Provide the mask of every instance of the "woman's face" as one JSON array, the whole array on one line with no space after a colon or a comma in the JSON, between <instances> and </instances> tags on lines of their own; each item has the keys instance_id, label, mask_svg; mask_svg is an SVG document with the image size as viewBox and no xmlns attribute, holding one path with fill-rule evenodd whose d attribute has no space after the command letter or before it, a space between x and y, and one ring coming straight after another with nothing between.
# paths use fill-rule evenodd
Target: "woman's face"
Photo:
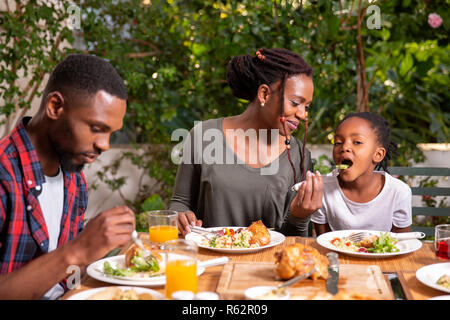
<instances>
[{"instance_id":1,"label":"woman's face","mask_svg":"<svg viewBox=\"0 0 450 320\"><path fill-rule=\"evenodd\" d=\"M286 135L290 135L303 121L307 120L307 112L311 103L313 98L314 86L312 78L305 75L295 75L286 79L284 93L284 111ZM271 95L268 114L266 115L267 119L271 124L272 129L273 128L279 129L280 134L284 136L285 134L283 126L280 121L281 111L281 80L271 86L272 95Z\"/></svg>"},{"instance_id":2,"label":"woman's face","mask_svg":"<svg viewBox=\"0 0 450 320\"><path fill-rule=\"evenodd\" d=\"M377 135L369 121L358 117L351 117L342 122L337 128L334 139L333 156L335 164L347 164L351 166L348 169L340 170L339 179L349 182L355 180L360 176L373 171L376 164L384 158L385 150L378 141Z\"/></svg>"}]
</instances>

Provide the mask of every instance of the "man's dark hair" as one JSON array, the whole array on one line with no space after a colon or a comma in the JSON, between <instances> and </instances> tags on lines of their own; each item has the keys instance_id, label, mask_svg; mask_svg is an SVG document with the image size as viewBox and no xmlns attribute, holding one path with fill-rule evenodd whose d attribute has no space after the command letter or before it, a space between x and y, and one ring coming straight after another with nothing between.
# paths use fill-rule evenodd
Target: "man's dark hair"
<instances>
[{"instance_id":1,"label":"man's dark hair","mask_svg":"<svg viewBox=\"0 0 450 320\"><path fill-rule=\"evenodd\" d=\"M354 117L362 118L370 122L378 139L378 142L385 148L386 152L385 156L381 162L376 165L375 170L383 169L384 171L388 172L388 162L391 158L392 154L398 155L397 150L397 144L391 140L391 129L389 123L385 118L380 115L376 113L370 112L357 112L355 113L351 113L347 115L341 120L336 129L347 119Z\"/></svg>"},{"instance_id":2,"label":"man's dark hair","mask_svg":"<svg viewBox=\"0 0 450 320\"><path fill-rule=\"evenodd\" d=\"M107 61L101 58L92 55L84 54L70 54L63 61L58 64L51 74L44 91L44 100L49 93L56 91L60 92L67 100L72 101L80 97L87 98L92 96L102 89L112 95L125 100L127 99L126 87L123 80L111 64Z\"/></svg>"}]
</instances>

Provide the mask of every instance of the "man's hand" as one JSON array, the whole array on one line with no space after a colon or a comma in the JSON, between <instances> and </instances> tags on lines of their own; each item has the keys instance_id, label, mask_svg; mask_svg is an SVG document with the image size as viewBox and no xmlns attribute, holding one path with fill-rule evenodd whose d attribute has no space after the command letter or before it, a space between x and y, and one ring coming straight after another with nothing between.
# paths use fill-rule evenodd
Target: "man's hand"
<instances>
[{"instance_id":1,"label":"man's hand","mask_svg":"<svg viewBox=\"0 0 450 320\"><path fill-rule=\"evenodd\" d=\"M84 230L73 240L68 245L72 246L73 253L77 258L78 265L86 265L103 257L109 252L118 246L121 247L127 244L131 241L131 235L135 227L135 216L132 210L125 206L119 206L101 213L88 222Z\"/></svg>"},{"instance_id":2,"label":"man's hand","mask_svg":"<svg viewBox=\"0 0 450 320\"><path fill-rule=\"evenodd\" d=\"M188 211L178 213L178 225L179 233L184 237L186 234L191 232L190 226L202 226L202 220L198 220L195 215L192 211L188 210Z\"/></svg>"}]
</instances>

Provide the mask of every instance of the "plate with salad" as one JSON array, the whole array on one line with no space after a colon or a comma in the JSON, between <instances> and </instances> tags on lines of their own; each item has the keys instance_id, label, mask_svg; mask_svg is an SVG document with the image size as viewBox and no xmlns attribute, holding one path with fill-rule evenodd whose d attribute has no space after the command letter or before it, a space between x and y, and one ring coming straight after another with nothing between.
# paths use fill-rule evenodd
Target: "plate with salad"
<instances>
[{"instance_id":1,"label":"plate with salad","mask_svg":"<svg viewBox=\"0 0 450 320\"><path fill-rule=\"evenodd\" d=\"M366 258L382 258L405 254L419 250L422 246L422 242L418 239L398 240L392 236L389 232L376 231L370 230L342 230L338 231L328 232L319 236L316 240L322 247L348 255ZM353 233L365 232L369 234L367 237L358 242L352 241L348 239Z\"/></svg>"},{"instance_id":2,"label":"plate with salad","mask_svg":"<svg viewBox=\"0 0 450 320\"><path fill-rule=\"evenodd\" d=\"M152 287L165 285L166 280L164 272L165 266L165 259L163 254L159 259L154 258L148 259L143 259L142 256L137 255L131 260L133 265L127 265L125 255L117 255L119 256L108 257L97 261L89 265L87 269L88 275L95 279L105 282L119 285L142 286ZM197 266L197 275L201 275L206 268ZM174 254L180 256L179 258L183 258L182 255Z\"/></svg>"},{"instance_id":3,"label":"plate with salad","mask_svg":"<svg viewBox=\"0 0 450 320\"><path fill-rule=\"evenodd\" d=\"M252 233L253 228L239 227L221 227L205 228L205 230L214 232L214 235L210 236L206 236L201 234L192 232L186 235L185 239L194 241L199 247L210 250L225 253L241 254L246 253L252 253L263 250L267 248L273 247L285 241L285 236L277 231L269 230L260 225L252 224L254 226L258 226L259 230L264 229L264 232L256 231ZM260 238L259 236L263 234Z\"/></svg>"}]
</instances>

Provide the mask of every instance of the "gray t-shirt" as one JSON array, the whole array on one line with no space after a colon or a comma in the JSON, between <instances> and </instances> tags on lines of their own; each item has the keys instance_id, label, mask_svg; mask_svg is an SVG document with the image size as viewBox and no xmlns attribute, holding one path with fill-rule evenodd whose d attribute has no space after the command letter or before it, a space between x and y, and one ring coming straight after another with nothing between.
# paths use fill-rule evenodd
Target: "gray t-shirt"
<instances>
[{"instance_id":1,"label":"gray t-shirt","mask_svg":"<svg viewBox=\"0 0 450 320\"><path fill-rule=\"evenodd\" d=\"M197 218L203 220L203 227L232 226L249 226L253 221L261 220L267 227L272 228L286 235L307 236L309 218L297 218L290 214L290 204L297 193L290 190L294 182L293 171L288 159L288 155L286 150L272 163L262 168L254 168L244 163L236 155L223 134L222 122L223 118L206 120L198 124L191 130L183 145L183 158L179 166L170 205L170 209L180 212L190 210L194 212ZM291 159L296 169L297 179L301 176L301 155L302 143L292 136L291 141ZM306 153L305 170L313 170L310 153L307 149Z\"/></svg>"}]
</instances>

